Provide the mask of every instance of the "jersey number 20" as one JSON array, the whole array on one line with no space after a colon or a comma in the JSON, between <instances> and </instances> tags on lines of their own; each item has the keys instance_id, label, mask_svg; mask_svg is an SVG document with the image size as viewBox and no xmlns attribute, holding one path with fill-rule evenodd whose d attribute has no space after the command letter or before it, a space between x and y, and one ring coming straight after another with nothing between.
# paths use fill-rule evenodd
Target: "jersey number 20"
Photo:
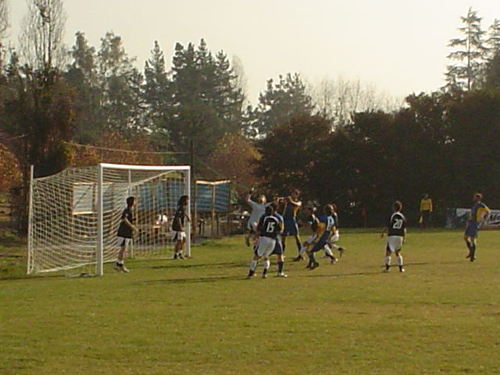
<instances>
[{"instance_id":1,"label":"jersey number 20","mask_svg":"<svg viewBox=\"0 0 500 375\"><path fill-rule=\"evenodd\" d=\"M393 229L401 229L403 224L403 220L401 219L395 219L393 226Z\"/></svg>"}]
</instances>

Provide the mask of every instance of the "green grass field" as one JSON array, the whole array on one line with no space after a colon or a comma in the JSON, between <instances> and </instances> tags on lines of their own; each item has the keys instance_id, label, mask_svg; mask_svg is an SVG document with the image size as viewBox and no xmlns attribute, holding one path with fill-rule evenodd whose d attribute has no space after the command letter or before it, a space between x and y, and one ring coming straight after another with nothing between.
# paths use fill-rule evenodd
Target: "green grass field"
<instances>
[{"instance_id":1,"label":"green grass field","mask_svg":"<svg viewBox=\"0 0 500 375\"><path fill-rule=\"evenodd\" d=\"M394 267L389 274L382 273L384 243L375 232L344 232L340 242L349 249L338 264L331 265L323 258L319 268L313 271L305 271L305 263L286 263L287 279L276 278L244 280L251 251L242 245L242 236L193 247L193 259L180 261L168 260L131 260L126 264L131 270L130 274L116 273L107 264L104 278L70 278L62 276L24 277L25 259L19 256L20 243L4 239L0 248L0 374L204 374L405 374L500 374L500 232L480 232L478 259L474 264L463 259L466 253L461 232L439 231L424 232L410 231L404 250L407 273L401 274ZM289 259L296 252L288 249Z\"/></svg>"}]
</instances>

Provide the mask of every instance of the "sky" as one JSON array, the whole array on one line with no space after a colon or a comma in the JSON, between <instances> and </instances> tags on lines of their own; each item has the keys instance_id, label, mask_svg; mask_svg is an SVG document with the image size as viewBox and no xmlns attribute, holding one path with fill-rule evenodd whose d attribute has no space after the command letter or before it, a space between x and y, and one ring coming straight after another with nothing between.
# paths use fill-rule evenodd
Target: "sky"
<instances>
[{"instance_id":1,"label":"sky","mask_svg":"<svg viewBox=\"0 0 500 375\"><path fill-rule=\"evenodd\" d=\"M99 50L100 40L109 30L120 36L130 57L137 57L137 65L142 71L145 60L149 58L155 40L159 41L169 67L176 42L186 45L190 41L197 45L203 37L212 53L222 50L231 58L236 55L243 64L249 100L255 104L259 93L265 89L267 80L288 73L300 73L307 82L315 85L323 79L359 80L365 85L373 85L380 91L392 96L403 97L412 93L429 92L442 87L447 61L446 56L451 51L447 46L449 40L459 36L460 17L466 15L470 6L483 18L482 29L487 29L495 18L500 18L500 1L494 0L251 0L63 0L67 16L65 40L68 46L74 45L76 31L83 31L92 46ZM21 21L27 10L26 0L8 0L10 9L10 40L16 43L20 30Z\"/></svg>"}]
</instances>

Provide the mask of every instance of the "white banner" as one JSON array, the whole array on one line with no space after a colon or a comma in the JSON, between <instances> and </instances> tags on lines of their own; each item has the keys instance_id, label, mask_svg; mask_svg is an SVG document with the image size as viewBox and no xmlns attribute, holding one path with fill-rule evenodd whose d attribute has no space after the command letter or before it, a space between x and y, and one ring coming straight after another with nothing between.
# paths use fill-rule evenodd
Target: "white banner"
<instances>
[{"instance_id":1,"label":"white banner","mask_svg":"<svg viewBox=\"0 0 500 375\"><path fill-rule=\"evenodd\" d=\"M466 223L469 218L471 209L461 208L454 209L449 209L448 211L446 228L456 228L465 227ZM481 229L500 229L500 210L491 210L491 211Z\"/></svg>"}]
</instances>

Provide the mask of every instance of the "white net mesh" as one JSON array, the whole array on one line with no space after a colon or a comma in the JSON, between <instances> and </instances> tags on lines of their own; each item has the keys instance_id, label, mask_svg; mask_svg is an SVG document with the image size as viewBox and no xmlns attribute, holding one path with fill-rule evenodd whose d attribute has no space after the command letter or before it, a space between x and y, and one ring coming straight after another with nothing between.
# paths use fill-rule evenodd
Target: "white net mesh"
<instances>
[{"instance_id":1,"label":"white net mesh","mask_svg":"<svg viewBox=\"0 0 500 375\"><path fill-rule=\"evenodd\" d=\"M99 208L98 199L99 167L82 167L67 169L55 175L33 180L30 224L28 273L66 270L98 263ZM113 167L107 166L102 169L102 212L103 262L115 261L119 250L117 231L128 195L136 197L137 204L134 210L134 215L139 232L135 237L128 256L163 256L168 254L173 246L171 238L171 222L179 197L185 194L189 195L189 168L163 167L151 170L146 168L119 166Z\"/></svg>"}]
</instances>

